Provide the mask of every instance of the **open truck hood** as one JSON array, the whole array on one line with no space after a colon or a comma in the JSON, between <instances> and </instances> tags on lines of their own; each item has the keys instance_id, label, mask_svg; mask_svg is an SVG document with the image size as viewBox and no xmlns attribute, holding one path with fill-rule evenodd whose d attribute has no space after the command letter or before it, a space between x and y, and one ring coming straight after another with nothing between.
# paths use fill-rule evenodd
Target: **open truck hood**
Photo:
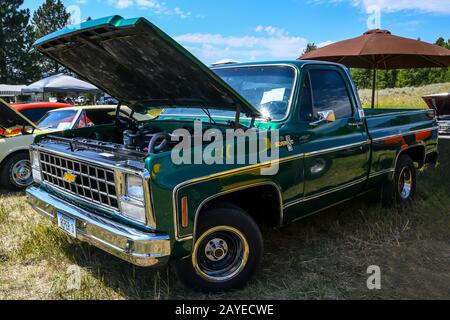
<instances>
[{"instance_id":1,"label":"open truck hood","mask_svg":"<svg viewBox=\"0 0 450 320\"><path fill-rule=\"evenodd\" d=\"M40 39L35 44L38 50L66 67L132 108L155 106L207 107L213 109L239 111L249 116L260 116L259 111L243 98L206 66L161 30L144 18L124 19L118 15L106 18L85 22L77 26L70 26Z\"/></svg>"},{"instance_id":2,"label":"open truck hood","mask_svg":"<svg viewBox=\"0 0 450 320\"><path fill-rule=\"evenodd\" d=\"M450 116L450 93L442 93L438 94L432 94L424 96L423 98L430 109L434 109L435 110L438 117L438 118L444 116Z\"/></svg>"},{"instance_id":3,"label":"open truck hood","mask_svg":"<svg viewBox=\"0 0 450 320\"><path fill-rule=\"evenodd\" d=\"M37 128L34 123L27 118L21 114L7 103L4 100L0 99L0 138L17 135L23 132L22 129L27 126L33 130Z\"/></svg>"}]
</instances>

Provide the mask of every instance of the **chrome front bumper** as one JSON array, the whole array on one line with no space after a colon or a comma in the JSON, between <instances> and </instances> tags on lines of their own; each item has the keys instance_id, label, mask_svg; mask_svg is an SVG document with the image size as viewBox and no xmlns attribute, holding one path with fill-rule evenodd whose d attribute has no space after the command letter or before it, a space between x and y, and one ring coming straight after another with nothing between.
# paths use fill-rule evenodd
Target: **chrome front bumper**
<instances>
[{"instance_id":1,"label":"chrome front bumper","mask_svg":"<svg viewBox=\"0 0 450 320\"><path fill-rule=\"evenodd\" d=\"M168 262L171 251L170 240L169 236L165 234L149 233L138 230L86 211L54 196L38 186L31 186L26 190L28 202L37 212L57 223L57 211L76 220L76 235L77 239L91 244L103 250L135 265L145 267L162 265Z\"/></svg>"},{"instance_id":2,"label":"chrome front bumper","mask_svg":"<svg viewBox=\"0 0 450 320\"><path fill-rule=\"evenodd\" d=\"M450 134L450 122L448 121L438 121L438 128L439 134Z\"/></svg>"}]
</instances>

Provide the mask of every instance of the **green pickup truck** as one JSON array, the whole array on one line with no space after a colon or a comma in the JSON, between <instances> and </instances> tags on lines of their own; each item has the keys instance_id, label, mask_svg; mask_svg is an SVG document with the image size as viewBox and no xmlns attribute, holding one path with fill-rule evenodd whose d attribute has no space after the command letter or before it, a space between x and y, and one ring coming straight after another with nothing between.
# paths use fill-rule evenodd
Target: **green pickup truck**
<instances>
[{"instance_id":1,"label":"green pickup truck","mask_svg":"<svg viewBox=\"0 0 450 320\"><path fill-rule=\"evenodd\" d=\"M383 203L403 205L412 201L416 187L416 169L437 161L438 130L434 110L383 109L363 110L348 70L343 65L313 61L288 61L223 65L210 69L145 18L129 19L114 16L69 27L40 39L36 44L37 49L119 100L115 124L72 130L37 137L30 149L35 184L27 189L27 200L37 212L50 219L71 236L91 244L133 264L144 267L164 265L170 261L183 283L207 292L241 288L256 271L263 254L261 227L277 228L373 189L378 189ZM228 138L221 145L218 137L229 130L245 134L239 147L233 148L240 136ZM120 112L122 105L134 110L129 117ZM238 155L244 161L227 161Z\"/></svg>"}]
</instances>

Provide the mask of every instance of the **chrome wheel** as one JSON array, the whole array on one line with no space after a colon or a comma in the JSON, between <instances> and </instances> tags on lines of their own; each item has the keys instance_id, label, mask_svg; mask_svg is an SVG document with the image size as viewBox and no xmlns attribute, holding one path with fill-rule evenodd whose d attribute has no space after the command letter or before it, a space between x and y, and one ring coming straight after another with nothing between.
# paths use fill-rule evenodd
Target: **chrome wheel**
<instances>
[{"instance_id":1,"label":"chrome wheel","mask_svg":"<svg viewBox=\"0 0 450 320\"><path fill-rule=\"evenodd\" d=\"M32 183L33 179L32 175L31 164L29 160L20 160L14 164L11 170L11 178L14 183L18 186L20 187L24 187L29 185Z\"/></svg>"},{"instance_id":2,"label":"chrome wheel","mask_svg":"<svg viewBox=\"0 0 450 320\"><path fill-rule=\"evenodd\" d=\"M413 182L413 178L411 170L409 167L404 167L400 173L399 180L399 193L401 198L403 199L407 199L410 197L412 189Z\"/></svg>"},{"instance_id":3,"label":"chrome wheel","mask_svg":"<svg viewBox=\"0 0 450 320\"><path fill-rule=\"evenodd\" d=\"M210 240L205 247L205 256L211 261L219 261L223 259L227 256L228 252L228 245L226 241L220 238L217 238Z\"/></svg>"},{"instance_id":4,"label":"chrome wheel","mask_svg":"<svg viewBox=\"0 0 450 320\"><path fill-rule=\"evenodd\" d=\"M245 267L247 263L249 252L249 246L246 238L240 231L232 227L226 226L219 226L208 230L196 241L192 256L192 263L197 273L203 278L209 281L216 282L220 282L227 281L237 276Z\"/></svg>"}]
</instances>

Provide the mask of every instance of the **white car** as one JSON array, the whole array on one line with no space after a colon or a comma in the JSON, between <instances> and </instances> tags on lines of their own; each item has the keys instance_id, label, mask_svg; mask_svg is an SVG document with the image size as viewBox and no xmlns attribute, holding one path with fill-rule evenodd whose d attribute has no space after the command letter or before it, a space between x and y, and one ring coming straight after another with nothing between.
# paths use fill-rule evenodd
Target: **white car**
<instances>
[{"instance_id":1,"label":"white car","mask_svg":"<svg viewBox=\"0 0 450 320\"><path fill-rule=\"evenodd\" d=\"M86 97L84 96L80 96L75 99L75 103L78 105L86 105L88 101Z\"/></svg>"},{"instance_id":2,"label":"white car","mask_svg":"<svg viewBox=\"0 0 450 320\"><path fill-rule=\"evenodd\" d=\"M31 172L31 165L29 159L29 147L37 135L56 131L60 131L93 126L97 125L114 123L116 116L116 106L97 106L71 107L50 111L40 120L35 124L19 113L16 110L0 99L0 185L8 189L15 190L24 189L32 184L33 180ZM123 116L127 116L131 113L126 114L127 109L121 108L125 111Z\"/></svg>"}]
</instances>

